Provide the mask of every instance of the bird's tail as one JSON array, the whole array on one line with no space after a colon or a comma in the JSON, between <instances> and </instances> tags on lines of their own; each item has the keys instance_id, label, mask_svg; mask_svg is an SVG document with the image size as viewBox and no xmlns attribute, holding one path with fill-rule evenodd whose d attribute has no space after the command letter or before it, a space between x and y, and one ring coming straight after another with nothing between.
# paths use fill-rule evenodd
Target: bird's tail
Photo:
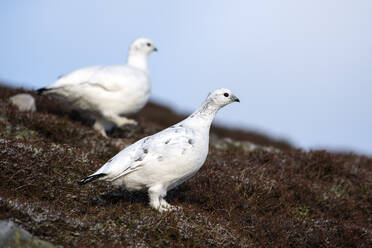
<instances>
[{"instance_id":1,"label":"bird's tail","mask_svg":"<svg viewBox=\"0 0 372 248\"><path fill-rule=\"evenodd\" d=\"M98 174L97 174L89 176L79 181L78 183L81 185L91 182L107 175L108 174L102 173Z\"/></svg>"},{"instance_id":2,"label":"bird's tail","mask_svg":"<svg viewBox=\"0 0 372 248\"><path fill-rule=\"evenodd\" d=\"M37 94L40 95L41 95L45 92L49 90L48 88L44 87L42 88L41 88L37 90L36 91Z\"/></svg>"}]
</instances>

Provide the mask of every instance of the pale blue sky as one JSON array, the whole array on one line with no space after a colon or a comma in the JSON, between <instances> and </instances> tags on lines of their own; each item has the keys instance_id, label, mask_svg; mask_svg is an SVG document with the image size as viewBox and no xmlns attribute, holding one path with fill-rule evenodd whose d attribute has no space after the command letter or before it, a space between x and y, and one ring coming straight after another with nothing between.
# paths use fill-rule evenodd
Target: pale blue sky
<instances>
[{"instance_id":1,"label":"pale blue sky","mask_svg":"<svg viewBox=\"0 0 372 248\"><path fill-rule=\"evenodd\" d=\"M241 100L241 104L233 104L218 112L217 121L222 124L257 129L275 136L283 137L304 148L314 148L351 149L355 151L372 154L372 67L372 0L323 0L301 1L296 0L246 1L99 1L1 0L0 5L0 79L29 88L38 88L53 82L57 76L84 66L103 64L117 64L125 62L129 44L138 37L149 37L158 46L159 52L150 55L149 62L153 85L152 98L170 105L179 111L190 112L199 106L209 92L220 87L230 88Z\"/></svg>"}]
</instances>

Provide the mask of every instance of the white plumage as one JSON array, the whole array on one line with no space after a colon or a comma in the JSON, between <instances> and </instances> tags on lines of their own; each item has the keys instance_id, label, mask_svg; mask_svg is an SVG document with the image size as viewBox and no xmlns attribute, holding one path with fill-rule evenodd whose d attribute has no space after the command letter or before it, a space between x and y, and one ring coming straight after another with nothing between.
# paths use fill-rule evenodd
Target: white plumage
<instances>
[{"instance_id":1,"label":"white plumage","mask_svg":"<svg viewBox=\"0 0 372 248\"><path fill-rule=\"evenodd\" d=\"M84 116L91 118L95 120L94 128L106 137L106 131L113 127L113 125L122 126L128 124L137 124L135 120L128 119L124 116L137 112L144 107L149 98L151 88L147 63L147 56L153 51L157 50L151 41L147 39L141 38L134 41L131 46L129 51L127 63L124 65L100 66L95 66L79 69L59 78L56 82L44 88L38 90L38 93L54 95L78 111Z\"/></svg>"},{"instance_id":2,"label":"white plumage","mask_svg":"<svg viewBox=\"0 0 372 248\"><path fill-rule=\"evenodd\" d=\"M201 167L205 161L208 153L209 145L209 130L216 113L220 108L239 99L228 89L218 89L209 95L201 107L186 119L160 132L142 139L127 147L111 159L105 164L95 173L80 181L81 185L97 179L109 181L118 186L123 185L129 190L133 190L148 189L150 201L150 205L161 212L173 208L164 199L168 190L170 190L193 176Z\"/></svg>"}]
</instances>

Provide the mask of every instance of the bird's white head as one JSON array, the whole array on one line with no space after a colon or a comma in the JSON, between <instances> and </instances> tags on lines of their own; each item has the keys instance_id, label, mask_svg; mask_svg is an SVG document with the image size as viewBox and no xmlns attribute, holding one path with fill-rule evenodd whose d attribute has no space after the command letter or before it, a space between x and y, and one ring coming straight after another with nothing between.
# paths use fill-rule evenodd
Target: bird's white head
<instances>
[{"instance_id":1,"label":"bird's white head","mask_svg":"<svg viewBox=\"0 0 372 248\"><path fill-rule=\"evenodd\" d=\"M157 49L151 40L150 40L146 38L138 38L131 44L130 49L130 53L138 53L146 55L148 55L153 51L157 51Z\"/></svg>"},{"instance_id":2,"label":"bird's white head","mask_svg":"<svg viewBox=\"0 0 372 248\"><path fill-rule=\"evenodd\" d=\"M199 109L198 109L188 118L185 121L187 120L188 125L195 126L202 126L207 127L208 132L210 127L210 126L218 110L227 105L234 102L240 102L240 100L233 94L231 90L223 88L216 90L209 94L207 98Z\"/></svg>"},{"instance_id":3,"label":"bird's white head","mask_svg":"<svg viewBox=\"0 0 372 248\"><path fill-rule=\"evenodd\" d=\"M157 48L156 48L151 40L144 38L139 38L134 41L130 47L127 63L129 65L145 71L147 71L147 56L153 51L157 51Z\"/></svg>"},{"instance_id":4,"label":"bird's white head","mask_svg":"<svg viewBox=\"0 0 372 248\"><path fill-rule=\"evenodd\" d=\"M207 102L209 102L219 107L220 108L231 103L236 102L240 102L240 100L233 94L231 90L223 88L219 89L218 89L209 94L207 98Z\"/></svg>"}]
</instances>

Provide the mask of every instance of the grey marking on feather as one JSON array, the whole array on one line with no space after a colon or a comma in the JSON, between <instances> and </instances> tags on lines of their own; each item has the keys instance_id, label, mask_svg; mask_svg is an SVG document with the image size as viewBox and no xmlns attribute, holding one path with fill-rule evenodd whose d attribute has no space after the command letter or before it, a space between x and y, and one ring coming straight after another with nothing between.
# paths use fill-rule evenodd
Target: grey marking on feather
<instances>
[{"instance_id":1,"label":"grey marking on feather","mask_svg":"<svg viewBox=\"0 0 372 248\"><path fill-rule=\"evenodd\" d=\"M117 176L111 179L110 180L110 181L114 181L126 174L130 173L137 170L143 166L143 164L140 164L134 167L129 167L127 168Z\"/></svg>"},{"instance_id":2,"label":"grey marking on feather","mask_svg":"<svg viewBox=\"0 0 372 248\"><path fill-rule=\"evenodd\" d=\"M184 148L182 152L182 154L183 156L186 152L186 148Z\"/></svg>"},{"instance_id":3,"label":"grey marking on feather","mask_svg":"<svg viewBox=\"0 0 372 248\"><path fill-rule=\"evenodd\" d=\"M98 83L84 82L82 83L81 84L81 85L85 84L89 84L88 85L100 88L106 91L114 91L112 90L111 89L106 87L103 85Z\"/></svg>"},{"instance_id":4,"label":"grey marking on feather","mask_svg":"<svg viewBox=\"0 0 372 248\"><path fill-rule=\"evenodd\" d=\"M143 157L140 157L136 159L135 162L142 161L143 159Z\"/></svg>"},{"instance_id":5,"label":"grey marking on feather","mask_svg":"<svg viewBox=\"0 0 372 248\"><path fill-rule=\"evenodd\" d=\"M212 109L214 108L210 108L210 106L213 102L213 100L209 99L207 99L207 100L198 111L193 114L192 116L196 115L203 116L203 117L206 116L210 115L214 110Z\"/></svg>"},{"instance_id":6,"label":"grey marking on feather","mask_svg":"<svg viewBox=\"0 0 372 248\"><path fill-rule=\"evenodd\" d=\"M169 139L165 141L165 144L168 144L169 143L171 139Z\"/></svg>"},{"instance_id":7,"label":"grey marking on feather","mask_svg":"<svg viewBox=\"0 0 372 248\"><path fill-rule=\"evenodd\" d=\"M156 159L161 162L162 160L163 162L163 156L160 156Z\"/></svg>"},{"instance_id":8,"label":"grey marking on feather","mask_svg":"<svg viewBox=\"0 0 372 248\"><path fill-rule=\"evenodd\" d=\"M193 143L194 145L194 142L191 138L190 140L189 138L188 143L192 145Z\"/></svg>"},{"instance_id":9,"label":"grey marking on feather","mask_svg":"<svg viewBox=\"0 0 372 248\"><path fill-rule=\"evenodd\" d=\"M145 148L144 147L143 151L146 155L148 152L149 151Z\"/></svg>"}]
</instances>

